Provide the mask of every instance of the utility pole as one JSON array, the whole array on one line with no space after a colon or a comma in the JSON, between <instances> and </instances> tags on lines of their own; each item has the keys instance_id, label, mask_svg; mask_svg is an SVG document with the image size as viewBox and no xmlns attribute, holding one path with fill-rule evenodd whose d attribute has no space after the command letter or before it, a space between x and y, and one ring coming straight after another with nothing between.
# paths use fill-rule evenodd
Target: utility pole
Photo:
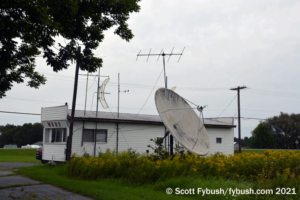
<instances>
[{"instance_id":1,"label":"utility pole","mask_svg":"<svg viewBox=\"0 0 300 200\"><path fill-rule=\"evenodd\" d=\"M117 117L119 120L119 108L120 96L120 92L129 92L129 90L120 91L120 75L118 72L118 110ZM118 156L118 150L119 134L119 122L117 122L117 133L116 148L116 153Z\"/></svg>"},{"instance_id":2,"label":"utility pole","mask_svg":"<svg viewBox=\"0 0 300 200\"><path fill-rule=\"evenodd\" d=\"M172 50L170 54L165 54L163 50L158 54L151 54L151 48L148 54L140 54L141 50L139 53L136 60L137 60L139 56L148 56L147 60L148 62L149 56L158 56L158 57L157 61L161 55L163 58L163 65L164 75L165 89L167 89L167 79L165 67L165 56L169 56L168 62L170 58L173 55L180 55L179 59L178 60L179 63L181 57L183 54L185 48L184 46L182 53L173 53L174 47ZM173 137L171 133L170 136L170 155L173 155ZM170 133L165 132L165 133L165 139L167 135L168 134ZM166 131L166 128L165 129Z\"/></svg>"},{"instance_id":3,"label":"utility pole","mask_svg":"<svg viewBox=\"0 0 300 200\"><path fill-rule=\"evenodd\" d=\"M241 89L245 89L248 87L244 86L239 86L236 88L232 88L229 90L237 90L238 102L238 127L239 143L239 153L241 153L241 132L240 117L240 91Z\"/></svg>"},{"instance_id":4,"label":"utility pole","mask_svg":"<svg viewBox=\"0 0 300 200\"><path fill-rule=\"evenodd\" d=\"M68 140L67 141L66 159L68 161L69 161L71 157L72 142L73 130L74 117L75 111L76 102L77 92L78 80L79 64L77 59L76 64L75 77L74 84L73 95L72 108L70 124ZM78 47L78 51L80 54L81 50L81 47Z\"/></svg>"}]
</instances>

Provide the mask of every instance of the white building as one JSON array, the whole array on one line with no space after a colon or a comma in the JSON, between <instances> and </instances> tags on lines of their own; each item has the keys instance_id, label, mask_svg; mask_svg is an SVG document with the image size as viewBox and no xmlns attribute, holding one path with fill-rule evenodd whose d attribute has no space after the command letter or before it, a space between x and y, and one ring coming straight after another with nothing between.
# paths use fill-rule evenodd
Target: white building
<instances>
[{"instance_id":1,"label":"white building","mask_svg":"<svg viewBox=\"0 0 300 200\"><path fill-rule=\"evenodd\" d=\"M141 115L120 113L117 119L117 113L105 112L98 112L98 116L96 119L96 112L75 110L72 146L72 154L75 153L79 155L86 153L97 156L100 151L105 152L107 148L113 150L118 147L119 152L131 148L145 154L147 149L151 154L153 150L146 146L150 144L154 147L154 143L149 140L159 137L164 137L165 133L165 128L159 115ZM42 108L41 120L44 127L43 136L43 160L65 161L66 155L66 143L69 132L69 128L71 112L68 108L68 104L63 106L51 107ZM234 136L234 129L235 127L233 118L217 118L213 119L204 119L204 123L210 139L210 153L213 154L217 152L221 152L228 155L234 153L234 149L232 143ZM117 136L117 122L119 125L119 132ZM165 143L168 144L167 137ZM93 131L96 129L97 124L97 131ZM96 133L95 138L93 133Z\"/></svg>"}]
</instances>

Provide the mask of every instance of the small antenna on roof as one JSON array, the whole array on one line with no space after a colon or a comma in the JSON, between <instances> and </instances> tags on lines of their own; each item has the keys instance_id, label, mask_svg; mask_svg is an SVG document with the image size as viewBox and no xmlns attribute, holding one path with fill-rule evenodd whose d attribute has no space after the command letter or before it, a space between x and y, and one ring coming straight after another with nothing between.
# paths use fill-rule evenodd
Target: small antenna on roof
<instances>
[{"instance_id":1,"label":"small antenna on roof","mask_svg":"<svg viewBox=\"0 0 300 200\"><path fill-rule=\"evenodd\" d=\"M105 99L105 95L103 94L111 94L109 93L105 93L105 88L107 84L110 79L111 78L106 78L108 79L105 79L100 87L99 86L98 100L101 104L104 109L107 109L109 107Z\"/></svg>"}]
</instances>

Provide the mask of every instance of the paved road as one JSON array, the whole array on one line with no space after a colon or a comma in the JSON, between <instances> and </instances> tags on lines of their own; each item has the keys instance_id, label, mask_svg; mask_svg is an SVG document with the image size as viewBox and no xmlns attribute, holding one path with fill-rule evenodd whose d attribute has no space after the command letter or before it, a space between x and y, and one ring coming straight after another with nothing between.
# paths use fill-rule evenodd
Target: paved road
<instances>
[{"instance_id":1,"label":"paved road","mask_svg":"<svg viewBox=\"0 0 300 200\"><path fill-rule=\"evenodd\" d=\"M62 189L48 184L43 184L42 182L33 180L16 174L10 171L0 170L0 200L31 199L46 199L69 200L89 200L91 199ZM39 165L39 163L6 163L0 162L0 168L4 169L21 167L26 166Z\"/></svg>"}]
</instances>

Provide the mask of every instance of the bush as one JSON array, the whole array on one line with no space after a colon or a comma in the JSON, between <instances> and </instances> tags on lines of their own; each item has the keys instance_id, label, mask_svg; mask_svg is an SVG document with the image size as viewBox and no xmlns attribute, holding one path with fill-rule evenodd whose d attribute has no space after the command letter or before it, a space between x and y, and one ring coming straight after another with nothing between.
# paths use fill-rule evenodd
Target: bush
<instances>
[{"instance_id":1,"label":"bush","mask_svg":"<svg viewBox=\"0 0 300 200\"><path fill-rule=\"evenodd\" d=\"M299 180L300 168L300 154L293 151L266 151L262 154L252 153L244 153L233 156L227 156L220 153L206 157L198 156L194 154L185 154L185 156L174 155L174 157L168 157L164 160L158 159L153 155L148 156L144 155L139 155L131 150L122 152L116 155L115 151L106 150L108 151L101 154L97 157L86 156L82 157L74 155L68 164L68 175L90 180L105 178L122 178L137 183L152 183L160 180L164 180L188 175L196 177L218 176L219 177L234 179L241 178L246 180L257 181L263 176L269 180L279 180L288 168L293 180Z\"/></svg>"}]
</instances>

